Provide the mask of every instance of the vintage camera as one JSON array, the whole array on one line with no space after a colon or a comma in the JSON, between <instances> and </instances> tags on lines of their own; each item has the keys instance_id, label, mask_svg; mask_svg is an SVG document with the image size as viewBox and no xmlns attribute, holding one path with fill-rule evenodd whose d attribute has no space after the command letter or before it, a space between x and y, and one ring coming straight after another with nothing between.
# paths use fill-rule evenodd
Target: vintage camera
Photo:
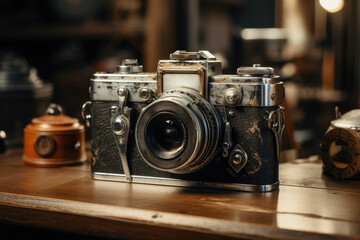
<instances>
[{"instance_id":1,"label":"vintage camera","mask_svg":"<svg viewBox=\"0 0 360 240\"><path fill-rule=\"evenodd\" d=\"M321 158L323 162L323 171L332 176L339 179L360 178L360 109L353 110L341 115L337 106L336 108L336 119L331 122L331 124L327 130L321 144Z\"/></svg>"},{"instance_id":2,"label":"vintage camera","mask_svg":"<svg viewBox=\"0 0 360 240\"><path fill-rule=\"evenodd\" d=\"M278 188L278 164L280 140L284 125L283 109L280 105L284 98L284 88L272 68L258 66L238 68L238 75L222 75L221 63L208 51L191 52L177 51L170 55L170 60L160 60L156 73L145 73L135 60L126 60L113 73L97 72L90 81L90 101L83 105L83 116L91 127L92 159L91 166L94 179L181 186L208 187L246 191L270 191Z\"/></svg>"}]
</instances>

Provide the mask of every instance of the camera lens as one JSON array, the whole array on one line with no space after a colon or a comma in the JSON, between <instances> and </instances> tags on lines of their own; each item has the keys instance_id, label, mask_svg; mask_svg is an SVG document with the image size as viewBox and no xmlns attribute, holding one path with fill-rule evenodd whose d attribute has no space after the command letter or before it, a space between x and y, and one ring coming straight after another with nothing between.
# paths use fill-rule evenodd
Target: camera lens
<instances>
[{"instance_id":1,"label":"camera lens","mask_svg":"<svg viewBox=\"0 0 360 240\"><path fill-rule=\"evenodd\" d=\"M156 169L173 173L182 174L193 172L205 166L213 157L219 144L219 138L221 130L220 119L214 107L204 99L196 92L191 90L185 90L176 89L162 94L160 98L147 106L141 113L138 119L135 132L135 139L140 154L146 163Z\"/></svg>"},{"instance_id":2,"label":"camera lens","mask_svg":"<svg viewBox=\"0 0 360 240\"><path fill-rule=\"evenodd\" d=\"M153 153L155 155L163 159L172 159L181 153L186 143L186 130L184 124L179 117L176 116L175 113L169 112L162 112L155 115L149 122L147 127L145 131L146 141L149 148Z\"/></svg>"}]
</instances>

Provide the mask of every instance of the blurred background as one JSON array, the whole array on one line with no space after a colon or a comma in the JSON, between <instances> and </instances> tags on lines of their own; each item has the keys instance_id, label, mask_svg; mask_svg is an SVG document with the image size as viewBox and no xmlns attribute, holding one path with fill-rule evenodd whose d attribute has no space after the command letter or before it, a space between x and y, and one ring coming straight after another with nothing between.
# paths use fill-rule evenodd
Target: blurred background
<instances>
[{"instance_id":1,"label":"blurred background","mask_svg":"<svg viewBox=\"0 0 360 240\"><path fill-rule=\"evenodd\" d=\"M80 113L82 104L88 100L88 84L93 72L112 70L125 58L138 58L145 71L156 72L157 60L169 58L169 54L178 49L193 51L201 49L208 50L224 61L224 73L235 73L237 67L256 63L272 67L285 83L289 128L291 143L283 148L297 148L299 157L306 157L319 153L321 139L330 123L335 118L334 107L339 106L342 113L359 106L360 98L360 63L359 59L360 29L360 2L354 0L193 0L0 0L0 129L7 132L9 142L14 145L21 144L23 127L34 117L43 114L49 102L55 102L62 105L67 115L81 119Z\"/></svg>"}]
</instances>

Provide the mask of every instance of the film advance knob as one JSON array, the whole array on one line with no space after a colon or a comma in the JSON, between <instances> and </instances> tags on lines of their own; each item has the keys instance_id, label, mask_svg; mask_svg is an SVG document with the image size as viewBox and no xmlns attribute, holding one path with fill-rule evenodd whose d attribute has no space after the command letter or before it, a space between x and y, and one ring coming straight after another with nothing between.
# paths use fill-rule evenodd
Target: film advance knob
<instances>
[{"instance_id":1,"label":"film advance knob","mask_svg":"<svg viewBox=\"0 0 360 240\"><path fill-rule=\"evenodd\" d=\"M200 54L197 52L188 52L184 50L178 50L173 53L170 54L170 59L173 60L192 60L198 58L199 58Z\"/></svg>"},{"instance_id":2,"label":"film advance knob","mask_svg":"<svg viewBox=\"0 0 360 240\"><path fill-rule=\"evenodd\" d=\"M122 63L122 64L117 66L117 72L124 73L139 73L143 72L143 68L141 64L140 66L137 59L124 59Z\"/></svg>"}]
</instances>

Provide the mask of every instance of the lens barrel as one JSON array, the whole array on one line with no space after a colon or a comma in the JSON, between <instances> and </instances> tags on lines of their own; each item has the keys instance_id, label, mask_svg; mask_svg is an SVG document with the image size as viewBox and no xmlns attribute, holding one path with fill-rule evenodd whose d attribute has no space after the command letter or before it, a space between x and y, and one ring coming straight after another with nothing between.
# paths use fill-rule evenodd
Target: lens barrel
<instances>
[{"instance_id":1,"label":"lens barrel","mask_svg":"<svg viewBox=\"0 0 360 240\"><path fill-rule=\"evenodd\" d=\"M196 92L188 89L178 89L163 93L158 99L146 107L141 113L137 121L135 133L136 143L140 153L145 162L156 169L173 173L182 174L193 172L198 170L204 166L211 160L215 153L220 141L221 124L220 119L214 107Z\"/></svg>"}]
</instances>

